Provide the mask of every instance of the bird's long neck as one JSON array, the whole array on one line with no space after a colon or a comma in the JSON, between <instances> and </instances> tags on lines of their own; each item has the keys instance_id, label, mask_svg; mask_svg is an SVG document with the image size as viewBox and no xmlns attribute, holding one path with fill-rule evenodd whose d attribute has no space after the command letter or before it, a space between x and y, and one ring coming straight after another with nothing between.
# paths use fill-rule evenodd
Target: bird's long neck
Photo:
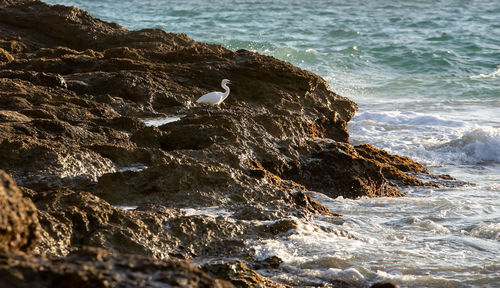
<instances>
[{"instance_id":1,"label":"bird's long neck","mask_svg":"<svg viewBox=\"0 0 500 288\"><path fill-rule=\"evenodd\" d=\"M225 100L229 95L230 91L229 87L225 84L220 85L223 86L221 87L225 90L225 94L224 92L221 102Z\"/></svg>"}]
</instances>

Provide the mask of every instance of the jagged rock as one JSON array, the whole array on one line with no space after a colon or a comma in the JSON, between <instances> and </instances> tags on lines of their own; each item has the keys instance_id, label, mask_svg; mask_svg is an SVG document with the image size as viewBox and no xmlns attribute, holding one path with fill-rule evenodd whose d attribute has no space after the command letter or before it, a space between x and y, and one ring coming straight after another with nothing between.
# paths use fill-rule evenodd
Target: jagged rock
<instances>
[{"instance_id":1,"label":"jagged rock","mask_svg":"<svg viewBox=\"0 0 500 288\"><path fill-rule=\"evenodd\" d=\"M390 282L378 282L380 283L376 283L369 287L372 288L399 288L400 286L394 283Z\"/></svg>"},{"instance_id":2,"label":"jagged rock","mask_svg":"<svg viewBox=\"0 0 500 288\"><path fill-rule=\"evenodd\" d=\"M111 161L88 149L76 147L68 147L63 144L50 141L41 141L37 142L26 139L20 140L13 140L5 139L0 145L0 159L3 163L3 168L8 170L20 184L34 189L45 190L57 187L62 187L85 188L106 172L115 171L115 166ZM55 123L45 123L38 122L42 127L47 124L47 129L57 129L65 126L51 126Z\"/></svg>"},{"instance_id":3,"label":"jagged rock","mask_svg":"<svg viewBox=\"0 0 500 288\"><path fill-rule=\"evenodd\" d=\"M249 248L245 246L245 240L257 237L273 237L279 228L269 229L257 235L255 231L260 228L247 221L233 221L224 217L213 217L202 215L188 215L177 209L171 209L160 205L144 204L132 210L124 210L119 206L115 207L101 199L87 192L79 192L67 189L60 189L43 192L25 191L32 196L37 207L42 230L42 239L35 253L37 254L60 257L86 246L102 247L114 252L141 255L164 259L171 257L179 257L187 259L197 256L208 256L227 255L240 256L249 254ZM283 227L278 223L275 227ZM289 229L295 228L291 225Z\"/></svg>"},{"instance_id":4,"label":"jagged rock","mask_svg":"<svg viewBox=\"0 0 500 288\"><path fill-rule=\"evenodd\" d=\"M275 282L263 277L259 274L240 261L224 263L217 263L207 264L202 267L203 270L210 274L218 278L224 279L230 281L234 286L239 287L290 287L290 286Z\"/></svg>"},{"instance_id":5,"label":"jagged rock","mask_svg":"<svg viewBox=\"0 0 500 288\"><path fill-rule=\"evenodd\" d=\"M337 143L330 143L324 150L311 155L309 159L302 164L298 173L289 175L289 177L312 190L321 192L333 198L340 196L348 198L355 198L363 196L399 196L401 195L397 189L387 191L387 183L381 171L381 167L371 160L358 156L353 147L349 145Z\"/></svg>"},{"instance_id":6,"label":"jagged rock","mask_svg":"<svg viewBox=\"0 0 500 288\"><path fill-rule=\"evenodd\" d=\"M325 80L314 74L274 58L243 50L231 51L218 45L197 42L182 34L166 33L157 29L130 31L116 24L104 22L77 8L26 0L16 1L0 0L0 167L13 177L38 207L43 236L35 254L63 257L86 246L102 247L116 253L128 253L165 259L172 257L190 258L223 255L243 259L251 256L248 240L271 238L294 229L313 215L340 216L309 197L307 190L319 191L332 197L389 196L404 195L394 185L429 185L413 177L412 173L429 173L425 168L407 158L389 154L368 145L352 147L346 127L358 108L354 102L331 91ZM126 277L129 270L110 272L109 266L122 261L120 256L107 256L104 266L96 269L85 257L74 254L57 263L36 258L4 258L15 270L6 274L11 280L27 273L40 281L40 268L47 269L46 279L57 282L62 279L73 279L82 285L112 285L117 278L101 276L105 273L128 279L131 286L140 284ZM230 97L218 108L194 103L200 95L217 89L222 78L229 78L233 83ZM255 276L240 262L235 269L251 277L233 281L239 285L280 285ZM148 127L137 117L161 117L174 116L182 119L157 127ZM185 209L200 209L214 206L233 218L188 214ZM34 248L34 241L16 245L27 251ZM176 284L187 286L201 283L190 278ZM271 220L272 224L260 225L251 220ZM132 210L123 210L115 205L139 206ZM151 259L134 260L131 263L150 263Z\"/></svg>"},{"instance_id":7,"label":"jagged rock","mask_svg":"<svg viewBox=\"0 0 500 288\"><path fill-rule=\"evenodd\" d=\"M14 57L7 51L2 48L0 48L0 65L4 64L9 63L13 60L14 60Z\"/></svg>"},{"instance_id":8,"label":"jagged rock","mask_svg":"<svg viewBox=\"0 0 500 288\"><path fill-rule=\"evenodd\" d=\"M295 203L300 206L305 208L306 210L315 214L319 214L335 216L343 216L340 214L331 212L328 208L318 202L307 195L303 192L297 192L294 196Z\"/></svg>"},{"instance_id":9,"label":"jagged rock","mask_svg":"<svg viewBox=\"0 0 500 288\"><path fill-rule=\"evenodd\" d=\"M29 198L25 198L11 177L2 170L0 170L0 252L13 252L18 251L31 252L37 245L40 237L39 226L36 209L33 203Z\"/></svg>"},{"instance_id":10,"label":"jagged rock","mask_svg":"<svg viewBox=\"0 0 500 288\"><path fill-rule=\"evenodd\" d=\"M20 1L1 4L0 13L0 30L6 32L2 43L13 43L22 39L26 46L21 53L12 48L13 60L3 66L0 75L4 93L17 95L0 104L0 108L24 114L31 120L4 123L4 145L9 146L13 138L20 138L26 143L43 141L50 148L39 154L52 153L51 157L41 158L47 167L42 175L25 179L24 175L33 175L44 169L23 167L24 161L4 167L25 185L39 189L50 189L56 187L70 187L89 190L96 179L107 172L114 172L116 164L93 154L85 147L100 147L104 144L133 148L137 145L145 148L176 152L174 157L220 157L229 167L216 168L221 175L248 170L242 157L261 164L262 168L283 179L292 179L310 189L315 189L317 185L309 185L308 174L304 164L317 153L329 154L314 139L328 138L345 143L349 142L345 123L350 120L358 107L355 103L330 91L325 81L318 76L273 58L246 51L230 51L219 46L195 42L184 35L170 34L157 30L129 31L118 25L103 22L78 9L60 6L54 8L41 2ZM385 165L382 173L377 173L357 155L349 163L363 163L365 169L350 169L351 176L346 178L333 176L322 186L333 185L341 189L331 193L348 197L383 195L400 195L395 188L385 189L385 175L398 175L404 184L421 184ZM224 104L224 109L215 111L211 108L193 107L193 102L200 94L216 88L219 78L230 78L234 83L231 95ZM186 114L181 120L163 126L159 129L146 127L130 116L157 115L157 111ZM177 175L177 179L192 178L204 168L200 167ZM163 191L165 185L158 183L148 191ZM149 183L155 183L161 172L149 176ZM71 168L62 164L60 159L70 157ZM117 187L105 184L108 178L103 178L97 187ZM221 202L209 197L205 205ZM227 185L226 181L216 181L210 185ZM187 185L181 191L192 190L197 187ZM115 154L108 148L103 157ZM85 154L97 160L90 164ZM356 192L344 191L354 185ZM381 161L393 161L387 158L376 158ZM60 171L69 169L68 176ZM242 181L238 186L247 185L247 181ZM212 167L219 166L212 161Z\"/></svg>"},{"instance_id":11,"label":"jagged rock","mask_svg":"<svg viewBox=\"0 0 500 288\"><path fill-rule=\"evenodd\" d=\"M284 261L280 258L276 256L272 256L258 262L254 267L254 269L260 269L265 268L278 269L283 262Z\"/></svg>"},{"instance_id":12,"label":"jagged rock","mask_svg":"<svg viewBox=\"0 0 500 288\"><path fill-rule=\"evenodd\" d=\"M78 192L67 189L62 189L37 193L34 197L34 201L38 208L43 237L39 247L36 252L43 255L60 256L65 256L72 250L87 246L103 247L111 251L163 258L168 258L168 254L176 250L175 242L163 228L161 224L177 213L163 209L160 213L146 213L127 211L113 207L101 199L87 192ZM155 237L157 235L165 235L161 238Z\"/></svg>"},{"instance_id":13,"label":"jagged rock","mask_svg":"<svg viewBox=\"0 0 500 288\"><path fill-rule=\"evenodd\" d=\"M405 185L422 186L438 186L435 184L421 181L408 173L417 174L428 174L429 172L427 168L405 156L394 155L370 145L364 144L366 145L360 145L355 147L356 151L360 156L376 161L377 165L381 166L383 175L388 179L392 180L396 180Z\"/></svg>"},{"instance_id":14,"label":"jagged rock","mask_svg":"<svg viewBox=\"0 0 500 288\"><path fill-rule=\"evenodd\" d=\"M54 87L67 88L67 85L64 78L59 74L39 72L27 71L18 71L4 70L0 72L0 78L19 79L28 81L34 84L39 85L50 87Z\"/></svg>"},{"instance_id":15,"label":"jagged rock","mask_svg":"<svg viewBox=\"0 0 500 288\"><path fill-rule=\"evenodd\" d=\"M91 288L96 287L205 287L229 288L234 286L229 282L211 277L198 268L186 262L167 260L159 260L138 256L111 254L102 249L90 248L84 248L64 258L45 258L22 255L8 255L0 253L0 275L3 287L27 288L32 287L66 287L70 286Z\"/></svg>"},{"instance_id":16,"label":"jagged rock","mask_svg":"<svg viewBox=\"0 0 500 288\"><path fill-rule=\"evenodd\" d=\"M165 259L173 255L177 257L188 258L198 255L225 255L245 253L245 249L243 239L253 237L248 223L234 223L223 218L216 218L197 215L185 216L180 211L152 205L141 206L134 210L125 210L110 205L101 199L86 192L78 192L65 189L63 190L54 190L36 194L34 199L39 211L42 230L42 240L36 252L43 255L56 256L63 256L84 246L102 247L114 252L133 254Z\"/></svg>"}]
</instances>

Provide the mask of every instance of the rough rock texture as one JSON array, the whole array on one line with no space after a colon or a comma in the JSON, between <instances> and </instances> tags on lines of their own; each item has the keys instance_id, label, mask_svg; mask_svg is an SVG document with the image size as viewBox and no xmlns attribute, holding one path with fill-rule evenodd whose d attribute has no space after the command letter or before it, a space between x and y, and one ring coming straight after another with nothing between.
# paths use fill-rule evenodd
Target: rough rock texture
<instances>
[{"instance_id":1,"label":"rough rock texture","mask_svg":"<svg viewBox=\"0 0 500 288\"><path fill-rule=\"evenodd\" d=\"M207 264L203 266L203 270L210 274L222 279L230 281L237 287L263 287L284 288L289 286L274 282L261 276L240 261L237 261L232 263L221 263Z\"/></svg>"},{"instance_id":2,"label":"rough rock texture","mask_svg":"<svg viewBox=\"0 0 500 288\"><path fill-rule=\"evenodd\" d=\"M66 260L69 268L91 264L72 255L87 246L100 247L115 253L130 253L158 259L226 256L244 260L252 267L256 264L249 242L257 238L273 238L296 228L298 221L307 221L317 214L333 217L340 216L309 197L307 190L315 190L331 197L402 196L397 185L431 185L414 178L415 173L429 173L425 168L407 158L389 154L370 145L351 146L346 126L358 108L355 103L331 91L323 78L276 59L243 50L231 51L220 46L193 41L185 35L168 33L155 29L129 31L116 24L103 22L76 8L25 0L18 1L0 0L0 167L13 177L23 191L36 205L41 225L41 241L33 252L44 257L68 257L50 270L57 274ZM26 217L19 225L21 239L6 238L7 249L31 250L35 248L35 218ZM218 89L222 78L232 79L231 95L219 108L196 104L195 100L204 93ZM173 116L181 120L150 128L140 119ZM101 267L95 270L68 275L89 284ZM34 216L32 206L9 208ZM33 257L27 265L50 265ZM135 206L127 210L117 205ZM14 265L7 256L6 265Z\"/></svg>"},{"instance_id":3,"label":"rough rock texture","mask_svg":"<svg viewBox=\"0 0 500 288\"><path fill-rule=\"evenodd\" d=\"M2 47L10 56L0 71L2 125L0 158L6 169L21 185L40 190L68 187L92 191L94 182L99 181L96 192L113 203L109 191L116 190L120 177L144 178L148 185L135 184L135 193L147 200L154 196L171 196L188 191L199 195L199 190L205 190L199 200L209 205L222 204L215 194L222 188L232 188L253 185L256 177L251 170L263 169L283 179L292 179L310 189L316 188L310 182L307 163L321 159L329 166L329 157L349 145L346 124L358 109L355 103L330 91L325 81L318 76L273 58L242 50L233 52L219 46L195 42L184 35L165 33L159 30L129 31L115 24L103 22L78 9L61 6L50 6L40 2L16 1L9 4L3 4L0 10L0 30L3 36ZM399 169L400 158L377 157L372 154L367 158L381 160L360 169L351 169L352 160L344 168L342 161L335 165L351 174L346 183L340 183L344 177L330 177L318 185L330 187L334 178L335 186L355 188L334 192L348 197L389 195L384 188L386 177L412 171ZM204 92L216 89L220 78L231 78L234 84L231 94L220 110L203 106L193 106L194 100ZM134 116L158 116L162 113L183 115L182 119L158 128L146 126ZM133 175L118 171L120 166L128 166L138 162L150 167ZM367 154L350 155L351 160L364 158ZM376 175L377 166L390 172ZM317 139L330 139L327 146ZM172 177L172 181L164 180L162 176ZM113 193L115 198L124 198Z\"/></svg>"},{"instance_id":4,"label":"rough rock texture","mask_svg":"<svg viewBox=\"0 0 500 288\"><path fill-rule=\"evenodd\" d=\"M23 197L22 193L14 182L11 177L6 174L3 170L0 170L0 252L11 252L20 251L29 252L35 248L40 237L39 230L39 224L35 207L32 201L28 198Z\"/></svg>"},{"instance_id":5,"label":"rough rock texture","mask_svg":"<svg viewBox=\"0 0 500 288\"><path fill-rule=\"evenodd\" d=\"M30 288L35 287L86 287L90 288L101 287L208 287L228 288L235 287L229 282L213 278L194 266L186 262L158 260L151 258L127 255L112 255L101 249L91 248L85 248L67 257L63 261L53 258L44 258L21 255L0 254L0 279L2 279L2 287Z\"/></svg>"}]
</instances>

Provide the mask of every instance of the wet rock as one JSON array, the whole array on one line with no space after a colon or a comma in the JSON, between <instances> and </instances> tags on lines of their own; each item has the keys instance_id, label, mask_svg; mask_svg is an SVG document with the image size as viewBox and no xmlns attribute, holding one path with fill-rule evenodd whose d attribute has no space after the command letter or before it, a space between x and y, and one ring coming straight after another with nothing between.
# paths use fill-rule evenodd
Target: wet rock
<instances>
[{"instance_id":1,"label":"wet rock","mask_svg":"<svg viewBox=\"0 0 500 288\"><path fill-rule=\"evenodd\" d=\"M270 209L261 204L256 204L254 205L242 205L239 207L235 207L235 211L232 215L233 218L240 220L258 220L262 221L275 220L280 219L286 216L286 212L278 209Z\"/></svg>"},{"instance_id":2,"label":"wet rock","mask_svg":"<svg viewBox=\"0 0 500 288\"><path fill-rule=\"evenodd\" d=\"M299 225L299 223L297 219L283 219L276 222L271 224L272 225L265 226L265 231L268 232L273 233L271 234L276 235L289 232L296 229Z\"/></svg>"},{"instance_id":3,"label":"wet rock","mask_svg":"<svg viewBox=\"0 0 500 288\"><path fill-rule=\"evenodd\" d=\"M303 192L297 192L294 196L295 203L300 206L305 208L306 210L311 212L315 214L319 214L335 216L343 216L340 214L331 212L327 207L321 204Z\"/></svg>"},{"instance_id":4,"label":"wet rock","mask_svg":"<svg viewBox=\"0 0 500 288\"><path fill-rule=\"evenodd\" d=\"M215 277L227 280L231 282L234 286L239 287L290 287L290 286L272 281L262 276L253 270L248 267L247 265L240 261L235 261L237 262L205 264L202 269L211 275Z\"/></svg>"},{"instance_id":5,"label":"wet rock","mask_svg":"<svg viewBox=\"0 0 500 288\"><path fill-rule=\"evenodd\" d=\"M399 170L404 172L421 173L429 173L428 169L423 166L423 165L412 160L408 157L391 154L383 150L377 148L372 145L366 144L362 145L354 146L359 155L368 159L376 160L380 163L382 163L393 166Z\"/></svg>"},{"instance_id":6,"label":"wet rock","mask_svg":"<svg viewBox=\"0 0 500 288\"><path fill-rule=\"evenodd\" d=\"M352 146L339 143L332 143L324 150L314 154L306 161L301 166L299 175L291 175L292 179L304 185L308 188L312 190L321 192L333 198L340 196L348 198L355 198L363 196L377 197L378 196L400 196L404 195L395 188L389 186L386 179L382 173L382 167L374 161L365 158L358 155Z\"/></svg>"},{"instance_id":7,"label":"wet rock","mask_svg":"<svg viewBox=\"0 0 500 288\"><path fill-rule=\"evenodd\" d=\"M182 244L182 249L194 256L208 256L227 255L240 256L248 254L244 239L251 235L251 225L239 222L235 223L230 220L223 217L214 218L201 215L194 215L192 216L178 217L169 221L168 224L170 228L169 233L180 240Z\"/></svg>"},{"instance_id":8,"label":"wet rock","mask_svg":"<svg viewBox=\"0 0 500 288\"><path fill-rule=\"evenodd\" d=\"M414 173L428 173L425 168L407 158L389 154L370 145L351 146L346 126L358 108L354 102L331 91L326 82L318 76L275 58L244 50L232 51L217 45L196 42L185 35L168 33L155 29L130 31L116 24L101 21L76 8L25 0L17 1L0 0L0 164L20 184L25 195L33 200L38 210L42 237L34 254L65 258L42 260L38 258L3 258L0 270L10 281L24 277L57 283L67 278L82 286L113 286L119 278L133 286L147 285L152 278L172 286L219 285L202 275L170 278L171 272L158 270L169 265L152 259L228 256L240 259L252 259L251 240L273 238L294 229L318 213L326 217L339 216L308 196L308 190L320 191L331 197L390 196L404 195L393 185L428 185L414 177ZM210 268L240 286L281 286L260 276L240 262ZM221 78L230 78L234 84L229 98L218 108L194 103L201 94L219 89ZM148 127L137 117L175 116L182 119L157 127ZM87 246L100 247L117 254L112 256L101 252L88 252ZM34 241L16 245L27 251L34 249ZM221 209L217 215L203 215L206 208ZM129 277L131 265L137 268L137 279ZM150 258L135 258L119 254L129 253ZM278 261L270 261L270 268L279 266Z\"/></svg>"},{"instance_id":9,"label":"wet rock","mask_svg":"<svg viewBox=\"0 0 500 288\"><path fill-rule=\"evenodd\" d=\"M13 252L18 251L31 252L37 245L40 237L39 226L36 209L33 203L29 198L25 198L11 177L2 170L0 171L0 252Z\"/></svg>"},{"instance_id":10,"label":"wet rock","mask_svg":"<svg viewBox=\"0 0 500 288\"><path fill-rule=\"evenodd\" d=\"M388 179L395 180L404 185L423 186L438 186L432 183L426 183L416 178L411 174L430 174L427 168L405 156L394 155L377 148L372 145L364 144L366 145L360 145L355 147L357 153L364 158L376 161L377 165L381 166L383 175Z\"/></svg>"},{"instance_id":11,"label":"wet rock","mask_svg":"<svg viewBox=\"0 0 500 288\"><path fill-rule=\"evenodd\" d=\"M256 269L278 269L283 262L284 261L280 258L276 256L273 256L266 258L263 260L258 262L253 266L255 270Z\"/></svg>"},{"instance_id":12,"label":"wet rock","mask_svg":"<svg viewBox=\"0 0 500 288\"><path fill-rule=\"evenodd\" d=\"M407 157L390 154L371 145L352 146L346 143L330 142L323 146L319 152L313 153L296 170L292 170L285 176L303 185L308 189L322 192L333 198L340 196L348 198L355 198L363 196L375 197L386 196L403 196L404 194L397 189L396 185L436 186L436 184L417 179L414 175L419 174L428 174L428 170L420 164L415 162Z\"/></svg>"},{"instance_id":13,"label":"wet rock","mask_svg":"<svg viewBox=\"0 0 500 288\"><path fill-rule=\"evenodd\" d=\"M87 192L79 192L67 189L59 189L44 192L30 193L37 207L42 230L42 239L35 252L42 255L55 256L64 256L85 246L102 247L108 251L154 257L161 259L167 259L173 257L189 259L195 256L204 256L229 255L237 256L248 255L249 251L245 244L245 239L251 239L255 235L251 223L237 222L221 217L216 218L202 215L186 215L177 209L171 209L163 206L150 204L143 204L132 210L125 210L121 207L127 206L113 206L101 199Z\"/></svg>"},{"instance_id":14,"label":"wet rock","mask_svg":"<svg viewBox=\"0 0 500 288\"><path fill-rule=\"evenodd\" d=\"M390 282L378 282L380 283L376 283L369 287L372 288L399 288L400 286L394 283Z\"/></svg>"},{"instance_id":15,"label":"wet rock","mask_svg":"<svg viewBox=\"0 0 500 288\"><path fill-rule=\"evenodd\" d=\"M448 174L443 174L441 175L437 175L437 178L445 180L457 180L457 179Z\"/></svg>"},{"instance_id":16,"label":"wet rock","mask_svg":"<svg viewBox=\"0 0 500 288\"><path fill-rule=\"evenodd\" d=\"M185 262L166 260L159 260L137 256L111 254L102 249L90 248L82 248L82 249L64 258L44 258L22 255L10 255L0 254L0 277L5 287L64 287L68 285L82 287L209 287L217 287L223 288L235 287L229 282L213 278L194 266Z\"/></svg>"},{"instance_id":17,"label":"wet rock","mask_svg":"<svg viewBox=\"0 0 500 288\"><path fill-rule=\"evenodd\" d=\"M110 160L102 157L96 153L84 148L68 147L60 143L55 143L51 141L41 141L37 143L28 139L20 140L10 140L6 139L0 143L0 160L4 163L3 167L10 172L20 184L34 189L45 190L57 187L63 187L84 188L92 184L98 177L106 172L115 171L115 166ZM65 126L60 126L56 123L45 122L45 123L39 122L43 129L49 129L63 131Z\"/></svg>"},{"instance_id":18,"label":"wet rock","mask_svg":"<svg viewBox=\"0 0 500 288\"><path fill-rule=\"evenodd\" d=\"M114 207L97 197L87 192L78 192L67 189L58 189L35 194L33 199L38 209L43 236L36 254L59 256L65 256L71 251L86 246L103 247L110 251L162 258L168 258L169 253L176 249L176 243L162 225L177 213L167 210L161 210L156 213L131 212ZM160 239L156 235L163 235Z\"/></svg>"}]
</instances>

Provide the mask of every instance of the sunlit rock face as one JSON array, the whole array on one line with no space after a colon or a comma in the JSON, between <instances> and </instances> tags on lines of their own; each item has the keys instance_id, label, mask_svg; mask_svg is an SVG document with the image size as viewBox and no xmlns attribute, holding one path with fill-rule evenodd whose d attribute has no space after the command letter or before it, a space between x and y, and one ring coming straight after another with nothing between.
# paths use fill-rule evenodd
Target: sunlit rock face
<instances>
[{"instance_id":1,"label":"sunlit rock face","mask_svg":"<svg viewBox=\"0 0 500 288\"><path fill-rule=\"evenodd\" d=\"M89 264L71 253L89 246L98 247L117 253L128 253L159 259L231 256L258 266L248 242L257 238L271 238L284 234L315 214L339 216L308 196L306 191L315 190L331 197L402 196L396 185L426 185L407 173L426 173L426 169L406 158L391 155L372 146L351 146L346 126L358 108L354 102L331 91L325 81L316 75L274 58L243 50L231 51L220 46L193 41L185 35L168 33L155 29L130 31L116 24L103 22L76 8L50 5L35 1L3 1L0 6L0 167L10 174L37 207L41 226L39 239L34 205L19 196L7 205L11 211L20 211L20 222L2 238L4 250L34 251L38 256L67 257L69 263ZM220 89L220 80L231 79L231 95L218 107L194 103L202 94ZM220 209L225 215L190 214L181 209L202 209L208 207ZM18 191L11 179L5 176L3 191ZM26 265L47 265L32 259ZM159 119L154 126L147 119Z\"/></svg>"}]
</instances>

